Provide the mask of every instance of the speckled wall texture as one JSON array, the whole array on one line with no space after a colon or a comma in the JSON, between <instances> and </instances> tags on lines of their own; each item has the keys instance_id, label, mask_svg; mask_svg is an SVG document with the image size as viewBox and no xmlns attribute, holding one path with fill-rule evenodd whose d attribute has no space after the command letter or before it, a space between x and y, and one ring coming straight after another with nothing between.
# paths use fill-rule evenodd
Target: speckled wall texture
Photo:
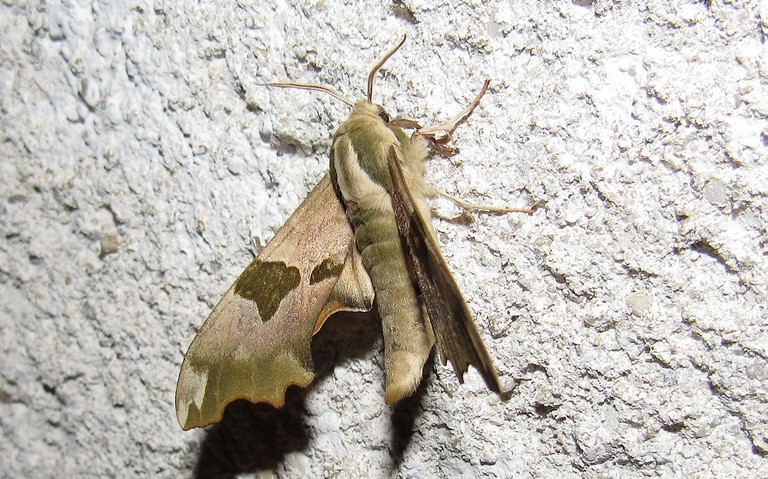
<instances>
[{"instance_id":1,"label":"speckled wall texture","mask_svg":"<svg viewBox=\"0 0 768 479\"><path fill-rule=\"evenodd\" d=\"M0 6L0 418L1 475L8 477L403 477L570 478L585 477L768 477L768 71L766 2L600 1L541 2L404 0L392 2L273 1L117 2L3 2ZM258 243L269 239L328 168L330 137L349 109L324 94L264 88L262 82L285 80L326 84L351 98L362 97L369 68L405 32L410 39L383 69L375 97L393 113L428 124L452 116L491 78L491 88L474 114L455 133L458 155L431 159L426 178L441 189L475 202L538 208L534 215L472 215L473 222L434 220L440 242L506 386L514 389L505 401L489 392L474 370L460 386L451 369L434 358L418 395L395 409L384 404L381 331L375 316L334 318L314 341L318 378L307 390L291 391L284 410L235 403L220 425L182 433L174 413L174 392L182 355L212 307L251 259ZM434 207L445 218L459 215L455 206L441 199Z\"/></svg>"}]
</instances>

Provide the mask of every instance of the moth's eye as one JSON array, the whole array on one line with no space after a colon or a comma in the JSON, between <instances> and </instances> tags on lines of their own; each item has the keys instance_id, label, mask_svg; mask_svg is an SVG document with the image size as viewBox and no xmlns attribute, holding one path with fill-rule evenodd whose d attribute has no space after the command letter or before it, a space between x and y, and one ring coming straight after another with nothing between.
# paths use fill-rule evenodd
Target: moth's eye
<instances>
[{"instance_id":1,"label":"moth's eye","mask_svg":"<svg viewBox=\"0 0 768 479\"><path fill-rule=\"evenodd\" d=\"M381 110L378 114L378 115L385 123L389 123L390 122L390 118L388 114L385 111Z\"/></svg>"}]
</instances>

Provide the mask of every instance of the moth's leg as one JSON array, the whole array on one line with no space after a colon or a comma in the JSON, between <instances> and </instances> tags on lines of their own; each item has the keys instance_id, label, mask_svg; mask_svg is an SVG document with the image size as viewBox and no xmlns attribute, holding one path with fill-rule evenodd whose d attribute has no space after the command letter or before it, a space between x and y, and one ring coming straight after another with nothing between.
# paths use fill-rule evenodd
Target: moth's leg
<instances>
[{"instance_id":1,"label":"moth's leg","mask_svg":"<svg viewBox=\"0 0 768 479\"><path fill-rule=\"evenodd\" d=\"M444 147L444 143L450 140L452 133L458 125L466 119L474 110L489 87L490 80L486 79L480 91L468 106L458 114L447 121L435 125L424 127L417 131L418 134L428 138L436 145L440 145L436 148Z\"/></svg>"},{"instance_id":2,"label":"moth's leg","mask_svg":"<svg viewBox=\"0 0 768 479\"><path fill-rule=\"evenodd\" d=\"M418 131L422 128L420 124L414 120L405 118L399 118L392 119L390 122L391 125L397 126L403 129L413 129Z\"/></svg>"},{"instance_id":3,"label":"moth's leg","mask_svg":"<svg viewBox=\"0 0 768 479\"><path fill-rule=\"evenodd\" d=\"M261 239L257 236L253 236L251 239L251 243L250 247L251 251L254 255L254 257L258 257L265 248L266 244L262 243Z\"/></svg>"},{"instance_id":4,"label":"moth's leg","mask_svg":"<svg viewBox=\"0 0 768 479\"><path fill-rule=\"evenodd\" d=\"M508 213L520 213L533 214L536 210L529 208L520 208L502 207L473 203L458 197L432 185L426 184L424 194L430 198L443 197L452 202L467 212L473 212L497 214ZM433 217L435 215L433 210Z\"/></svg>"},{"instance_id":5,"label":"moth's leg","mask_svg":"<svg viewBox=\"0 0 768 479\"><path fill-rule=\"evenodd\" d=\"M447 192L430 184L426 184L423 191L424 195L429 198L443 197L458 206L466 212L473 212L490 214L523 213L531 215L535 213L535 207L531 208L520 208L497 206L470 202ZM432 216L442 217L436 213L432 208Z\"/></svg>"},{"instance_id":6,"label":"moth's leg","mask_svg":"<svg viewBox=\"0 0 768 479\"><path fill-rule=\"evenodd\" d=\"M438 151L444 154L450 154L455 153L455 149L445 145L450 139L453 130L471 114L477 106L489 87L490 80L486 79L481 89L476 96L465 109L458 114L447 121L439 124L422 128L415 133L422 136L431 142L432 146ZM499 213L507 213L516 212L529 214L533 214L534 210L526 208L519 208L499 207L472 203L450 194L440 189L430 185L426 194L431 197L442 196L468 212Z\"/></svg>"},{"instance_id":7,"label":"moth's leg","mask_svg":"<svg viewBox=\"0 0 768 479\"><path fill-rule=\"evenodd\" d=\"M462 199L437 188L433 188L438 195L444 197L463 209L469 212L494 213L525 213L531 215L534 213L534 209L526 208L521 208L499 207L488 205L473 203Z\"/></svg>"}]
</instances>

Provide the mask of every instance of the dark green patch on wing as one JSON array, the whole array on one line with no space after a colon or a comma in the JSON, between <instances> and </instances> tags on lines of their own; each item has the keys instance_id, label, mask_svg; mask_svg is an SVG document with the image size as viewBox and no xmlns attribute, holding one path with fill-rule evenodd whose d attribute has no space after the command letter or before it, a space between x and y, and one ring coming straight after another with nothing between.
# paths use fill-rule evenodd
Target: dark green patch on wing
<instances>
[{"instance_id":1,"label":"dark green patch on wing","mask_svg":"<svg viewBox=\"0 0 768 479\"><path fill-rule=\"evenodd\" d=\"M257 259L250 264L237 280L234 285L234 293L242 298L256 302L262 322L270 321L278 309L282 300L292 291L298 287L300 283L301 276L298 268L291 266L287 266L285 262L279 261L274 262L268 261L262 261Z\"/></svg>"},{"instance_id":2,"label":"dark green patch on wing","mask_svg":"<svg viewBox=\"0 0 768 479\"><path fill-rule=\"evenodd\" d=\"M316 284L326 279L333 278L338 278L344 266L343 262L339 263L333 258L329 257L324 260L313 269L310 276L310 285Z\"/></svg>"}]
</instances>

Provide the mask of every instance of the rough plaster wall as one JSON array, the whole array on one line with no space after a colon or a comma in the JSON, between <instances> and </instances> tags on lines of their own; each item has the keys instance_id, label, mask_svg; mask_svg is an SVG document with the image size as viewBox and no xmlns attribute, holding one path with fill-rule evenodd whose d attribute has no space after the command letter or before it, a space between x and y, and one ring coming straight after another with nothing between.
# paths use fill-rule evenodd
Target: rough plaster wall
<instances>
[{"instance_id":1,"label":"rough plaster wall","mask_svg":"<svg viewBox=\"0 0 768 479\"><path fill-rule=\"evenodd\" d=\"M432 0L386 2L138 2L4 2L0 9L0 51L2 90L0 290L0 418L2 467L7 477L147 476L366 477L768 477L768 335L766 331L768 188L767 6L760 2L443 2ZM479 216L468 226L438 220L439 237L506 385L517 385L506 403L488 392L473 371L460 387L450 369L435 362L417 396L394 410L384 405L380 331L374 319L339 318L316 338L317 383L292 395L284 411L236 404L221 425L185 433L177 426L172 403L178 367L197 327L252 255L254 237L269 239L326 169L330 134L348 110L323 95L262 88L258 82L283 79L328 84L354 99L362 94L368 69L405 31L410 39L383 71L375 97L392 111L428 123L456 113L489 76L494 84L475 114L456 133L457 157L432 160L427 177L447 191L478 202L540 206L535 215ZM437 202L442 214L458 213L449 203Z\"/></svg>"}]
</instances>

